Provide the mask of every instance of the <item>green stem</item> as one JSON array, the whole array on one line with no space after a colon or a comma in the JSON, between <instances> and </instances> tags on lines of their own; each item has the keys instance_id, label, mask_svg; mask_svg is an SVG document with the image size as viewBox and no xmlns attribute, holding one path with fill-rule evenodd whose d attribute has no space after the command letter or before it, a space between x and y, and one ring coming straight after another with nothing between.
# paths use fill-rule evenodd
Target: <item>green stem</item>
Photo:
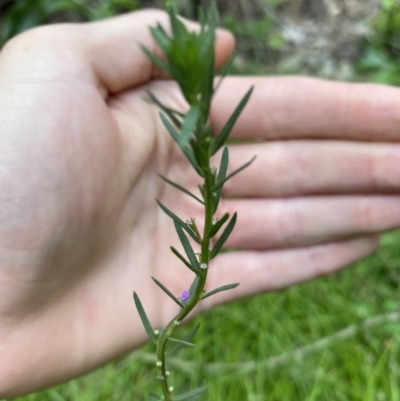
<instances>
[{"instance_id":1,"label":"green stem","mask_svg":"<svg viewBox=\"0 0 400 401\"><path fill-rule=\"evenodd\" d=\"M212 226L212 221L214 204L213 195L213 175L210 168L210 156L208 153L207 158L207 167L203 169L204 177L204 188L205 216L204 229L201 244L201 253L199 259L200 263L208 265L206 269L202 269L198 277L199 281L196 289L194 295L190 294L189 300L170 323L166 327L157 343L157 376L161 381L162 388L165 401L172 401L170 387L168 380L169 373L166 366L167 348L168 337L171 336L176 326L180 324L183 319L191 312L200 300L205 287L207 276L209 260L209 250L210 240L207 235Z\"/></svg>"}]
</instances>

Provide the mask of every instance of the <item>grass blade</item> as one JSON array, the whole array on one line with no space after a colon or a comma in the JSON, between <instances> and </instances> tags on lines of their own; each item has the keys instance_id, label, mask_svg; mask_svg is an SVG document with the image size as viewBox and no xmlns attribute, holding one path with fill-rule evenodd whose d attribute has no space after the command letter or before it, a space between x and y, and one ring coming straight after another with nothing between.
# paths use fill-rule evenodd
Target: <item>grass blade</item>
<instances>
[{"instance_id":1,"label":"grass blade","mask_svg":"<svg viewBox=\"0 0 400 401\"><path fill-rule=\"evenodd\" d=\"M217 241L215 245L210 254L210 259L214 258L219 252L223 245L225 243L233 229L236 223L237 217L237 213L235 212L230 221L223 232L221 236Z\"/></svg>"},{"instance_id":2,"label":"grass blade","mask_svg":"<svg viewBox=\"0 0 400 401\"><path fill-rule=\"evenodd\" d=\"M187 190L183 187L176 183L159 174L159 177L167 183L172 186L190 196L200 203L204 205L204 202L199 198Z\"/></svg>"},{"instance_id":3,"label":"grass blade","mask_svg":"<svg viewBox=\"0 0 400 401\"><path fill-rule=\"evenodd\" d=\"M225 285L217 288L211 291L206 293L205 295L200 298L202 300L215 294L219 292L229 290L237 287L238 285L239 287L239 283L235 283L233 284Z\"/></svg>"},{"instance_id":4,"label":"grass blade","mask_svg":"<svg viewBox=\"0 0 400 401\"><path fill-rule=\"evenodd\" d=\"M187 224L171 211L164 205L158 200L156 199L157 202L160 207L170 218L187 232L196 242L200 244L200 240L194 232L189 228Z\"/></svg>"},{"instance_id":5,"label":"grass blade","mask_svg":"<svg viewBox=\"0 0 400 401\"><path fill-rule=\"evenodd\" d=\"M163 284L153 277L151 277L156 284L168 295L171 299L181 307L183 307L183 303L170 292Z\"/></svg>"},{"instance_id":6,"label":"grass blade","mask_svg":"<svg viewBox=\"0 0 400 401\"><path fill-rule=\"evenodd\" d=\"M214 208L213 212L215 213L218 207L220 200L222 192L223 184L225 182L229 161L229 152L227 147L225 147L221 158L220 167L218 172L216 188L215 193L216 193L216 197L214 201ZM222 183L221 185L218 183Z\"/></svg>"},{"instance_id":7,"label":"grass blade","mask_svg":"<svg viewBox=\"0 0 400 401\"><path fill-rule=\"evenodd\" d=\"M229 218L229 214L227 212L225 215L214 224L213 225L210 231L207 236L209 239L216 235L219 230L222 226Z\"/></svg>"},{"instance_id":8,"label":"grass blade","mask_svg":"<svg viewBox=\"0 0 400 401\"><path fill-rule=\"evenodd\" d=\"M257 156L254 156L251 160L227 176L222 182L218 183L217 184L215 189L213 190L218 191L220 188L222 191L222 187L224 183L237 174L249 166L253 163Z\"/></svg>"},{"instance_id":9,"label":"grass blade","mask_svg":"<svg viewBox=\"0 0 400 401\"><path fill-rule=\"evenodd\" d=\"M200 394L201 394L208 390L207 389L206 387L201 387L197 389L186 393L185 394L173 397L173 401L181 401L192 400L197 399Z\"/></svg>"},{"instance_id":10,"label":"grass blade","mask_svg":"<svg viewBox=\"0 0 400 401\"><path fill-rule=\"evenodd\" d=\"M200 271L200 269L199 264L196 255L193 250L191 245L184 232L181 226L175 222L174 221L176 231L187 256L192 267L196 272L198 275Z\"/></svg>"},{"instance_id":11,"label":"grass blade","mask_svg":"<svg viewBox=\"0 0 400 401\"><path fill-rule=\"evenodd\" d=\"M239 116L243 110L247 103L253 91L254 87L252 86L245 95L242 99L229 119L221 131L215 139L211 150L212 156L222 147L229 135Z\"/></svg>"},{"instance_id":12,"label":"grass blade","mask_svg":"<svg viewBox=\"0 0 400 401\"><path fill-rule=\"evenodd\" d=\"M156 344L156 340L155 335L153 329L145 312L142 304L136 292L134 292L133 295L135 304L144 327L147 334L150 340L155 344Z\"/></svg>"}]
</instances>

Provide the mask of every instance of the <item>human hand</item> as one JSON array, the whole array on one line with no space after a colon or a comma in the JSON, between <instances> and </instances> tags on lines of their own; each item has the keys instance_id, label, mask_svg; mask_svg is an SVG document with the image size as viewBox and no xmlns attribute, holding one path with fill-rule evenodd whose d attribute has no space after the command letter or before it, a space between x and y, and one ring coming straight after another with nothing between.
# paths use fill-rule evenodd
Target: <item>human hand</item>
<instances>
[{"instance_id":1,"label":"human hand","mask_svg":"<svg viewBox=\"0 0 400 401\"><path fill-rule=\"evenodd\" d=\"M6 45L0 56L0 116L2 153L0 159L0 217L0 398L29 392L79 375L143 343L145 338L132 298L133 289L145 292L144 301L152 306L152 318L158 325L170 310L159 309L163 300L149 281L150 275L161 276L173 259L167 245L171 236L170 222L161 219L155 197L164 198L163 185L157 173L184 166L173 150L172 142L161 127L157 109L145 101L145 89L151 86L159 98L185 106L175 86L155 79L160 77L137 44L155 48L148 28L159 22L167 27L169 19L166 13L152 10L136 13L96 23L76 25L70 24L38 28L19 36ZM220 66L229 56L233 46L232 34L220 31L216 45L216 63Z\"/></svg>"},{"instance_id":2,"label":"human hand","mask_svg":"<svg viewBox=\"0 0 400 401\"><path fill-rule=\"evenodd\" d=\"M149 277L154 276L178 294L190 284L190 278L168 249L175 239L173 225L157 207L154 197L191 218L201 211L188 199L164 185L157 177L158 172L194 190L198 181L163 129L156 108L143 101L144 90L149 88L165 102L186 107L173 82L159 81L135 42L151 45L147 26L167 18L161 13L146 12L94 24L42 28L15 39L0 55L0 121L4 128L0 186L4 195L1 204L0 251L0 396L5 397L30 391L74 377L134 348L145 341L145 334L131 298L133 289L139 293L153 326L163 325L174 313L174 304L168 302ZM226 184L226 194L237 198L222 202L222 210L238 210L238 224L227 245L242 249L236 253L219 255L210 267L207 287L211 289L227 282L242 282L238 289L202 301L204 309L231 298L279 288L331 272L373 251L377 245L376 233L398 226L400 201L396 179L396 160L400 154L396 146L397 104L400 99L397 89L370 85L337 84L298 78L228 78L221 87L214 103L212 119L217 132L240 97L252 83L256 84L255 92L233 133L235 137L270 141L248 145L231 145L232 170L257 153L255 164ZM219 65L231 51L232 41L229 35L221 33L217 45Z\"/></svg>"}]
</instances>

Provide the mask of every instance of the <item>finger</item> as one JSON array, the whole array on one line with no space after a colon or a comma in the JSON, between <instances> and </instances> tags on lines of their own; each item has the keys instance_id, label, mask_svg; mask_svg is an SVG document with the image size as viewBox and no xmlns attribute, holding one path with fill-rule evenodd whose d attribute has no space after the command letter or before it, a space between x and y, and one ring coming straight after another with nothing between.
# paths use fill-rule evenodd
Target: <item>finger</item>
<instances>
[{"instance_id":1,"label":"finger","mask_svg":"<svg viewBox=\"0 0 400 401\"><path fill-rule=\"evenodd\" d=\"M243 165L256 155L256 159L251 166L235 176L224 185L224 194L228 196L262 197L267 196L294 196L307 194L390 193L397 193L400 189L400 144L365 143L336 141L305 141L286 141L268 142L260 144L251 144L233 145L229 147L230 160L228 174Z\"/></svg>"},{"instance_id":2,"label":"finger","mask_svg":"<svg viewBox=\"0 0 400 401\"><path fill-rule=\"evenodd\" d=\"M159 23L164 26L165 30L169 32L169 19L168 14L160 10L147 10L127 14L101 21L82 24L47 25L26 32L14 38L5 46L0 55L2 59L0 77L10 74L23 80L27 79L26 72L30 72L29 81L35 78L48 81L52 79L62 82L77 83L94 82L105 96L109 93L119 92L147 82L153 78L161 76L161 72L156 69L144 54L139 45L143 45L156 53L160 54L160 50L156 45L150 33L149 28ZM221 67L229 57L234 47L234 37L226 30L218 29L216 33L215 51L216 55L216 67ZM200 26L192 21L183 20L189 30L198 30Z\"/></svg>"},{"instance_id":3,"label":"finger","mask_svg":"<svg viewBox=\"0 0 400 401\"><path fill-rule=\"evenodd\" d=\"M136 85L145 83L151 79L160 75L160 71L154 68L139 46L141 44L160 55L160 51L157 47L148 29L159 23L169 32L169 18L167 13L159 10L150 10L137 12L95 23L85 24L82 29L88 60L92 65L96 76L109 92L118 92ZM227 31L218 28L216 38L216 64L217 68L223 65L230 55L234 46L233 36ZM184 19L184 21L189 30L199 30L199 25Z\"/></svg>"},{"instance_id":4,"label":"finger","mask_svg":"<svg viewBox=\"0 0 400 401\"><path fill-rule=\"evenodd\" d=\"M357 84L333 82L307 78L291 77L257 78L253 77L243 78L226 78L215 97L212 110L212 121L215 127L215 132L219 132L242 97L251 85L255 85L255 89L249 102L238 121L232 133L232 137L243 138L279 139L284 138L317 138L336 139L340 138L373 141L400 141L400 115L398 111L400 107L400 90L393 87L371 84Z\"/></svg>"},{"instance_id":5,"label":"finger","mask_svg":"<svg viewBox=\"0 0 400 401\"><path fill-rule=\"evenodd\" d=\"M321 197L254 200L225 200L221 206L220 213L238 211L238 218L235 228L226 243L227 247L246 249L267 249L301 247L330 242L378 233L400 227L400 196L344 196L342 197Z\"/></svg>"},{"instance_id":6,"label":"finger","mask_svg":"<svg viewBox=\"0 0 400 401\"><path fill-rule=\"evenodd\" d=\"M368 255L377 249L379 242L379 237L373 236L305 248L264 252L239 252L220 254L211 266L208 275L206 289L209 291L226 284L238 282L240 286L233 290L221 292L204 300L201 306L207 309L216 304L264 292L281 289L301 282L313 279L319 276L329 274L355 261Z\"/></svg>"}]
</instances>

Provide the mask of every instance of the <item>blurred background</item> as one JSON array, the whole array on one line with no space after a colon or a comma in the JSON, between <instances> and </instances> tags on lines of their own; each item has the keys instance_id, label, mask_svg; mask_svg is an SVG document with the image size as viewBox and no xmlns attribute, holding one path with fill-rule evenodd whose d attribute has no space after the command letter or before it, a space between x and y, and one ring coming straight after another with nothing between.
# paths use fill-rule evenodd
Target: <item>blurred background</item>
<instances>
[{"instance_id":1,"label":"blurred background","mask_svg":"<svg viewBox=\"0 0 400 401\"><path fill-rule=\"evenodd\" d=\"M221 24L235 33L238 39L238 55L235 67L237 72L256 73L305 74L343 80L365 80L396 84L400 83L400 68L397 61L400 50L400 0L218 0L217 4L221 15ZM0 0L0 45L16 34L37 25L70 21L78 22L106 18L116 14L151 7L163 7L163 0ZM211 0L174 0L183 16L195 19L197 7L201 4L206 5Z\"/></svg>"},{"instance_id":2,"label":"blurred background","mask_svg":"<svg viewBox=\"0 0 400 401\"><path fill-rule=\"evenodd\" d=\"M204 377L210 392L203 399L215 401L350 400L371 401L400 400L400 233L394 232L384 236L380 250L374 255L335 275L278 292L267 294L214 309L196 320L203 322L198 347L186 354L184 350L172 362L177 373L177 387L196 387ZM400 0L217 0L222 24L237 35L237 56L233 69L235 74L298 74L350 81L375 82L400 86ZM147 346L82 378L46 391L14 399L20 401L140 401L146 399L144 395L155 388L152 349ZM122 13L150 7L163 7L163 1L151 0L0 0L0 47L13 36L37 25L70 21L75 22L96 20ZM197 6L209 2L196 0L175 0L181 14L195 19Z\"/></svg>"}]
</instances>

